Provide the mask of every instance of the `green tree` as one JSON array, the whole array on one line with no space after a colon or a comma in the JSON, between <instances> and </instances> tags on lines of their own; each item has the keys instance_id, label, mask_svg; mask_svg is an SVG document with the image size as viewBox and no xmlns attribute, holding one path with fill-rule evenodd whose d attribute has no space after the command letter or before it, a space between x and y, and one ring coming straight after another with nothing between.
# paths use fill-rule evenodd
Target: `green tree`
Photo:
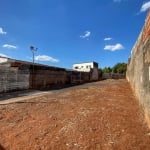
<instances>
[{"instance_id":1,"label":"green tree","mask_svg":"<svg viewBox=\"0 0 150 150\"><path fill-rule=\"evenodd\" d=\"M127 64L125 63L117 63L112 69L113 73L126 73L127 68Z\"/></svg>"},{"instance_id":2,"label":"green tree","mask_svg":"<svg viewBox=\"0 0 150 150\"><path fill-rule=\"evenodd\" d=\"M108 67L104 67L102 70L102 73L111 73L112 72L112 68Z\"/></svg>"},{"instance_id":3,"label":"green tree","mask_svg":"<svg viewBox=\"0 0 150 150\"><path fill-rule=\"evenodd\" d=\"M102 69L98 69L103 73L126 73L127 68L127 64L125 63L117 63L117 64L112 67L113 68L109 67L105 67Z\"/></svg>"}]
</instances>

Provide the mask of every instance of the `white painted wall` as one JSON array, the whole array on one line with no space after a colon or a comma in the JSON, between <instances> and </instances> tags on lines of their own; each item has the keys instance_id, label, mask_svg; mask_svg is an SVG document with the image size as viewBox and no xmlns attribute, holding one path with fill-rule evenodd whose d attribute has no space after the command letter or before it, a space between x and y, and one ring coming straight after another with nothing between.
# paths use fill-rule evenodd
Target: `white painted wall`
<instances>
[{"instance_id":1,"label":"white painted wall","mask_svg":"<svg viewBox=\"0 0 150 150\"><path fill-rule=\"evenodd\" d=\"M4 63L8 61L8 58L0 57L0 63Z\"/></svg>"},{"instance_id":2,"label":"white painted wall","mask_svg":"<svg viewBox=\"0 0 150 150\"><path fill-rule=\"evenodd\" d=\"M73 70L86 72L90 72L92 67L93 70L94 66L94 63L92 62L87 62L89 63L85 63L75 64L73 66Z\"/></svg>"},{"instance_id":3,"label":"white painted wall","mask_svg":"<svg viewBox=\"0 0 150 150\"><path fill-rule=\"evenodd\" d=\"M99 78L98 65L96 68L94 64L96 63L93 62L88 62L86 63L74 64L73 66L73 70L79 71L82 72L90 72L91 76L90 74L91 77L89 78L93 81L94 80L98 80Z\"/></svg>"}]
</instances>

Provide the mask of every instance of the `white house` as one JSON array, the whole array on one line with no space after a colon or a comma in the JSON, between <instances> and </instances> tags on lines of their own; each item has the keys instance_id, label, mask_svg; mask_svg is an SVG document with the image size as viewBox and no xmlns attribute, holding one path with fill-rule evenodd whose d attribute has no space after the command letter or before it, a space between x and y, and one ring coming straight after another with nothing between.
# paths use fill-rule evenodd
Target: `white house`
<instances>
[{"instance_id":1,"label":"white house","mask_svg":"<svg viewBox=\"0 0 150 150\"><path fill-rule=\"evenodd\" d=\"M94 62L87 62L85 63L79 63L73 64L73 70L79 71L82 72L90 72L91 74L91 78L90 76L91 80L98 80L99 76L98 67L98 63Z\"/></svg>"},{"instance_id":2,"label":"white house","mask_svg":"<svg viewBox=\"0 0 150 150\"><path fill-rule=\"evenodd\" d=\"M84 72L90 72L92 68L93 69L95 68L98 69L98 63L94 62L87 62L85 63L79 63L73 64L73 70Z\"/></svg>"},{"instance_id":3,"label":"white house","mask_svg":"<svg viewBox=\"0 0 150 150\"><path fill-rule=\"evenodd\" d=\"M7 62L8 60L8 58L0 56L0 64L3 63Z\"/></svg>"}]
</instances>

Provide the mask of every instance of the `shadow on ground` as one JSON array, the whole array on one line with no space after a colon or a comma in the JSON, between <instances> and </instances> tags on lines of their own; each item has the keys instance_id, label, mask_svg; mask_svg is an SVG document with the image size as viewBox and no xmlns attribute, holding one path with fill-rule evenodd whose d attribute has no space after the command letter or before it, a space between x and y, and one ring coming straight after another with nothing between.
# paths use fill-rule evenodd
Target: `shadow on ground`
<instances>
[{"instance_id":1,"label":"shadow on ground","mask_svg":"<svg viewBox=\"0 0 150 150\"><path fill-rule=\"evenodd\" d=\"M3 146L0 144L0 150L5 150Z\"/></svg>"},{"instance_id":2,"label":"shadow on ground","mask_svg":"<svg viewBox=\"0 0 150 150\"><path fill-rule=\"evenodd\" d=\"M85 83L82 83L78 84L70 84L65 86L55 87L48 88L44 89L37 90L35 89L23 90L13 91L2 93L0 93L0 101L7 100L13 98L21 97L25 96L38 94L51 91L56 91L69 88L71 87L80 86L78 85L82 85Z\"/></svg>"},{"instance_id":3,"label":"shadow on ground","mask_svg":"<svg viewBox=\"0 0 150 150\"><path fill-rule=\"evenodd\" d=\"M87 87L92 85L99 84L99 81L91 81L93 82L83 83L70 84L63 86L52 87L45 89L38 89L40 90L32 89L26 90L12 91L4 93L0 93L0 101L7 100L12 98L16 98L26 96L39 94L46 93L51 91L51 92L53 91L55 93L60 92L58 93L66 91L67 89L74 88L72 89L76 88L74 89L79 88L81 88L82 85L82 88L87 88ZM101 85L103 85L104 87L103 81L104 81L106 80L101 80Z\"/></svg>"},{"instance_id":4,"label":"shadow on ground","mask_svg":"<svg viewBox=\"0 0 150 150\"><path fill-rule=\"evenodd\" d=\"M0 101L6 100L12 98L20 97L24 96L38 92L37 90L24 90L22 91L15 91L3 93L0 93Z\"/></svg>"}]
</instances>

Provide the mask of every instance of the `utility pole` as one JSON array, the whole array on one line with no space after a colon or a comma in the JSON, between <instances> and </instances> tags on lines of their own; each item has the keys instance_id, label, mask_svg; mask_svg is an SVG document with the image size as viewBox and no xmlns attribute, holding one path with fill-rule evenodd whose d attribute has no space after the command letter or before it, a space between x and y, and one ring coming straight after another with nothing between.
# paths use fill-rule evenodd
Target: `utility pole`
<instances>
[{"instance_id":1,"label":"utility pole","mask_svg":"<svg viewBox=\"0 0 150 150\"><path fill-rule=\"evenodd\" d=\"M34 52L35 54L35 50L36 52L38 48L34 47L35 46L30 46L30 49L32 53L32 64L33 62L32 67L32 89L34 84L33 78L34 80L34 58L35 60L34 56L35 58Z\"/></svg>"},{"instance_id":2,"label":"utility pole","mask_svg":"<svg viewBox=\"0 0 150 150\"><path fill-rule=\"evenodd\" d=\"M30 50L32 51L33 63L34 65L34 52L37 51L38 48L34 47L35 46L30 46Z\"/></svg>"}]
</instances>

